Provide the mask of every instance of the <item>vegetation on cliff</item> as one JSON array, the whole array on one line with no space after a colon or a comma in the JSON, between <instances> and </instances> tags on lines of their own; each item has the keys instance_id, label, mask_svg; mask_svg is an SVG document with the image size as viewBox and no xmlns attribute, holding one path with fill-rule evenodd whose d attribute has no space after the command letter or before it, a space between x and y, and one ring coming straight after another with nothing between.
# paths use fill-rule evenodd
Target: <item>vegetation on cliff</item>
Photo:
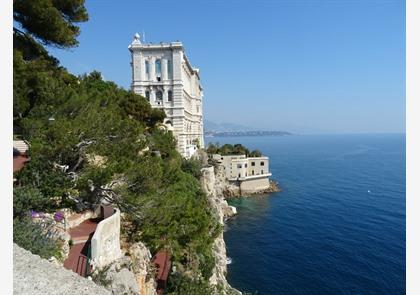
<instances>
[{"instance_id":1,"label":"vegetation on cliff","mask_svg":"<svg viewBox=\"0 0 420 295\"><path fill-rule=\"evenodd\" d=\"M199 168L197 162L184 160L176 150L176 142L171 132L165 130L161 123L165 116L164 112L152 108L145 98L118 87L115 83L103 80L99 71L77 77L59 65L59 61L47 53L42 44L64 47L76 46L79 29L73 22L86 21L88 17L82 0L56 1L48 0L14 1L14 17L21 25L23 31L16 29L14 35L14 107L13 111L14 133L30 143L30 161L24 169L17 173L14 188L14 241L25 248L47 257L56 253L53 242L39 232L38 238L43 239L37 251L30 247L34 239L23 237L27 229L35 226L27 216L30 210L50 212L66 207L81 209L81 204L95 204L105 199L119 207L125 214L131 226L125 229L124 235L133 242L141 240L153 251L164 248L171 252L176 272L170 279L168 293L185 295L184 290L197 290L196 294L208 294L210 289L207 283L215 263L211 248L214 239L222 230L209 209L206 198L197 180ZM43 244L52 246L43 248Z\"/></svg>"},{"instance_id":2,"label":"vegetation on cliff","mask_svg":"<svg viewBox=\"0 0 420 295\"><path fill-rule=\"evenodd\" d=\"M245 155L248 157L260 157L263 155L262 154L259 150L255 150L251 151L247 148L241 144L225 144L221 146L217 143L216 144L210 143L207 148L207 152L210 154L232 155Z\"/></svg>"}]
</instances>

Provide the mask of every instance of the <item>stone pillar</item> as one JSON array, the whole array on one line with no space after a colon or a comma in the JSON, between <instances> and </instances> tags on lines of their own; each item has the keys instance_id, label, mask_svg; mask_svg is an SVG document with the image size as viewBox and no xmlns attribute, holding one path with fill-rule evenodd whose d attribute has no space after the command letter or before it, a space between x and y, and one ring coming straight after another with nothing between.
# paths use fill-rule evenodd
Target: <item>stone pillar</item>
<instances>
[{"instance_id":1,"label":"stone pillar","mask_svg":"<svg viewBox=\"0 0 420 295\"><path fill-rule=\"evenodd\" d=\"M162 81L168 80L167 69L168 69L167 66L167 59L163 59L162 57L161 62Z\"/></svg>"},{"instance_id":2,"label":"stone pillar","mask_svg":"<svg viewBox=\"0 0 420 295\"><path fill-rule=\"evenodd\" d=\"M164 106L168 100L167 88L164 86L162 86L162 102Z\"/></svg>"},{"instance_id":3,"label":"stone pillar","mask_svg":"<svg viewBox=\"0 0 420 295\"><path fill-rule=\"evenodd\" d=\"M144 81L146 80L145 63L145 57L142 55L139 61L140 63L140 81Z\"/></svg>"},{"instance_id":4,"label":"stone pillar","mask_svg":"<svg viewBox=\"0 0 420 295\"><path fill-rule=\"evenodd\" d=\"M177 80L181 81L182 79L182 72L183 54L181 48L175 48L173 51L173 80Z\"/></svg>"},{"instance_id":5,"label":"stone pillar","mask_svg":"<svg viewBox=\"0 0 420 295\"><path fill-rule=\"evenodd\" d=\"M140 52L134 51L132 54L132 59L133 81L141 81L142 78L141 73L141 60L142 60Z\"/></svg>"},{"instance_id":6,"label":"stone pillar","mask_svg":"<svg viewBox=\"0 0 420 295\"><path fill-rule=\"evenodd\" d=\"M150 91L150 102L151 104L155 104L156 98L154 89L151 88Z\"/></svg>"}]
</instances>

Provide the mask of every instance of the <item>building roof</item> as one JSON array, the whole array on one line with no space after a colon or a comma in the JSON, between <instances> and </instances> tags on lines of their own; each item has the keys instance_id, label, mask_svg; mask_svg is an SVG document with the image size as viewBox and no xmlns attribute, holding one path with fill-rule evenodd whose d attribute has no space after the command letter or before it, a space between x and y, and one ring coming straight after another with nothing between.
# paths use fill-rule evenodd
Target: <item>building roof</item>
<instances>
[{"instance_id":1,"label":"building roof","mask_svg":"<svg viewBox=\"0 0 420 295\"><path fill-rule=\"evenodd\" d=\"M29 144L26 141L22 140L15 140L14 139L13 144L14 149L16 149L22 154L26 154L29 148Z\"/></svg>"}]
</instances>

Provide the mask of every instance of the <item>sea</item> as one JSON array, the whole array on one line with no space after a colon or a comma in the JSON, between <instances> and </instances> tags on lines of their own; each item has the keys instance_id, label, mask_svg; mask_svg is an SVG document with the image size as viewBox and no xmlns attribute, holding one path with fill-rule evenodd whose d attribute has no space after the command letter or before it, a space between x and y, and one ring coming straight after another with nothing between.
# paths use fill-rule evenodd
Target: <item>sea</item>
<instances>
[{"instance_id":1,"label":"sea","mask_svg":"<svg viewBox=\"0 0 420 295\"><path fill-rule=\"evenodd\" d=\"M237 208L238 215L226 223L224 235L228 256L233 260L228 266L227 280L232 286L249 294L405 294L405 134L355 134L351 135L306 135L247 137L216 137L206 138L206 143L240 143L251 149L258 149L270 158L270 168L273 180L277 181L282 190L276 193L233 199L228 202Z\"/></svg>"}]
</instances>

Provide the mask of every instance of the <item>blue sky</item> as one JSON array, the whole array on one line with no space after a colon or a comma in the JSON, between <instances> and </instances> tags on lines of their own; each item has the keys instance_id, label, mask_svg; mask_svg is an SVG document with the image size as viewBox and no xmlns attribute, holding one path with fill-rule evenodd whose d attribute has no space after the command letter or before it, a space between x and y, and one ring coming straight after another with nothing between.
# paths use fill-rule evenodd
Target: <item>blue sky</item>
<instances>
[{"instance_id":1,"label":"blue sky","mask_svg":"<svg viewBox=\"0 0 420 295\"><path fill-rule=\"evenodd\" d=\"M204 111L205 119L217 122L232 122L261 129L282 130L304 133L344 133L405 132L405 1L343 0L306 0L224 1L220 0L206 1L127 1L93 0L86 3L90 18L88 22L81 25L80 46L70 50L50 49L51 53L60 59L61 63L76 75L98 69L107 80L111 80L128 90L131 76L129 46L135 32L146 32L146 42L182 41L192 64L200 69L202 83L204 88Z\"/></svg>"}]
</instances>

